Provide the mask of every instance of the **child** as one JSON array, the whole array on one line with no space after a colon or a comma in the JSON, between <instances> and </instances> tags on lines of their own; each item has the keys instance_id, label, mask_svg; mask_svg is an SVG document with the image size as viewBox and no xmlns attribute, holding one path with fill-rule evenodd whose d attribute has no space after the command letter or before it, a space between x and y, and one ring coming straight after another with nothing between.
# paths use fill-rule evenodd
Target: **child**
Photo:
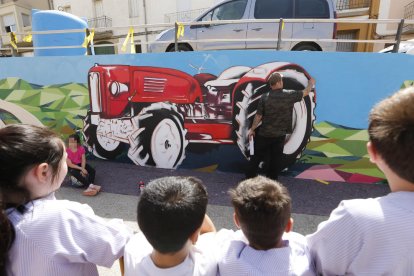
<instances>
[{"instance_id":1,"label":"child","mask_svg":"<svg viewBox=\"0 0 414 276\"><path fill-rule=\"evenodd\" d=\"M207 193L200 180L192 177L163 177L152 181L145 187L138 204L137 217L139 228L143 231L132 238L125 248L124 260L125 264L125 275L216 275L217 267L212 242L215 236L202 233L215 231L214 225L206 215L207 199Z\"/></svg>"},{"instance_id":2,"label":"child","mask_svg":"<svg viewBox=\"0 0 414 276\"><path fill-rule=\"evenodd\" d=\"M0 253L0 275L98 275L96 265L111 267L114 261L122 256L124 247L130 236L128 229L122 223L108 222L95 215L89 206L65 200L56 200L54 193L60 186L67 172L66 153L63 141L55 134L46 128L28 125L9 125L0 129Z\"/></svg>"},{"instance_id":3,"label":"child","mask_svg":"<svg viewBox=\"0 0 414 276\"><path fill-rule=\"evenodd\" d=\"M414 149L413 145L414 137L414 88L409 88L398 92L390 97L383 100L372 109L370 114L368 131L370 140L367 147L371 162L375 163L384 173L391 189L391 193L382 197L365 199L345 200L332 212L329 219L318 226L317 232L307 237L312 256L316 263L317 272L326 275L414 275L414 241L413 237L414 229Z\"/></svg>"},{"instance_id":4,"label":"child","mask_svg":"<svg viewBox=\"0 0 414 276\"><path fill-rule=\"evenodd\" d=\"M69 168L69 173L76 179L75 183L80 183L81 187L87 186L88 187L83 193L84 195L89 196L94 196L100 191L101 187L93 184L95 179L95 169L86 163L85 151L84 147L80 143L80 139L78 135L74 134L69 136L68 143L68 148L66 149L67 155L67 164Z\"/></svg>"},{"instance_id":5,"label":"child","mask_svg":"<svg viewBox=\"0 0 414 276\"><path fill-rule=\"evenodd\" d=\"M220 276L233 275L314 275L310 262L310 256L303 235L291 232L293 221L291 217L291 199L286 188L277 182L261 176L242 181L235 189L230 190L231 199L235 210L234 217L235 223L241 230L234 233L230 237L222 250L222 254L218 263Z\"/></svg>"}]
</instances>

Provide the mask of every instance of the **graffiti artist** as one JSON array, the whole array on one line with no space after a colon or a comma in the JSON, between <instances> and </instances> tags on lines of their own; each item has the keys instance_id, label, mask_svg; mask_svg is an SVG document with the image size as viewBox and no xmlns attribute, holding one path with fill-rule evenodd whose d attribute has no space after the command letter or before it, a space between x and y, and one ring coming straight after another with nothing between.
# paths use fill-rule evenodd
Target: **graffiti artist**
<instances>
[{"instance_id":1,"label":"graffiti artist","mask_svg":"<svg viewBox=\"0 0 414 276\"><path fill-rule=\"evenodd\" d=\"M246 172L246 178L251 178L257 176L259 163L263 161L268 153L269 154L268 163L269 163L265 169L266 176L272 179L277 179L280 172L284 169L282 163L283 149L286 135L292 133L292 115L294 103L300 101L308 95L315 83L313 78L309 79L307 86L304 90L287 90L283 89L283 78L282 74L275 72L268 79L268 83L271 89L268 93L263 94L259 102L256 114L251 127L248 133L249 140L254 139L254 154L250 157L249 166Z\"/></svg>"}]
</instances>

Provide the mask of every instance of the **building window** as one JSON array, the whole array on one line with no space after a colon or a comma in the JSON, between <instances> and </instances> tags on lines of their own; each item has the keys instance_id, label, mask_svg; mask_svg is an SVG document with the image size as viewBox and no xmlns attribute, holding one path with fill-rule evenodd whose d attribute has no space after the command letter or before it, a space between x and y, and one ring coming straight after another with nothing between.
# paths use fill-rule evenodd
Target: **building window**
<instances>
[{"instance_id":1,"label":"building window","mask_svg":"<svg viewBox=\"0 0 414 276\"><path fill-rule=\"evenodd\" d=\"M95 17L98 18L103 17L104 15L103 1L101 0L96 0L94 1Z\"/></svg>"},{"instance_id":2,"label":"building window","mask_svg":"<svg viewBox=\"0 0 414 276\"><path fill-rule=\"evenodd\" d=\"M58 9L59 11L68 12L66 13L71 13L71 7L70 5L66 5L64 6L59 6Z\"/></svg>"},{"instance_id":3,"label":"building window","mask_svg":"<svg viewBox=\"0 0 414 276\"><path fill-rule=\"evenodd\" d=\"M26 14L21 13L23 14L21 14L23 23L23 27L27 27L32 25L31 24L30 16Z\"/></svg>"},{"instance_id":4,"label":"building window","mask_svg":"<svg viewBox=\"0 0 414 276\"><path fill-rule=\"evenodd\" d=\"M129 17L131 18L138 17L139 9L139 0L129 0Z\"/></svg>"},{"instance_id":5,"label":"building window","mask_svg":"<svg viewBox=\"0 0 414 276\"><path fill-rule=\"evenodd\" d=\"M3 24L4 28L7 33L12 32L16 32L16 21L14 16L12 15L14 14L9 14L4 16L3 17Z\"/></svg>"}]
</instances>

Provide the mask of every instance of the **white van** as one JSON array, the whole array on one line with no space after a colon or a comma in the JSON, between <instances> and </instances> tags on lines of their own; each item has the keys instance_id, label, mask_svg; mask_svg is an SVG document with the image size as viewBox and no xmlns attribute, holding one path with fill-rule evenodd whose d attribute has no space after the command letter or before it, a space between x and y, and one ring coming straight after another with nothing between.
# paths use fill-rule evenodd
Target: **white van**
<instances>
[{"instance_id":1,"label":"white van","mask_svg":"<svg viewBox=\"0 0 414 276\"><path fill-rule=\"evenodd\" d=\"M332 0L227 0L218 4L195 19L195 22L225 20L297 18L336 18L335 6ZM180 40L230 39L260 39L260 41L244 41L190 42L180 42L178 46L180 51L231 49L276 49L277 43L279 23L236 23L234 24L225 24L203 25L185 26L184 35ZM336 23L285 23L282 33L282 38L313 39L321 39L334 38L336 33ZM333 42L299 41L290 42L282 40L281 50L335 51L337 45ZM162 32L156 38L156 43L150 44L149 52L157 52L174 51L174 28ZM163 41L167 43L159 43Z\"/></svg>"}]
</instances>

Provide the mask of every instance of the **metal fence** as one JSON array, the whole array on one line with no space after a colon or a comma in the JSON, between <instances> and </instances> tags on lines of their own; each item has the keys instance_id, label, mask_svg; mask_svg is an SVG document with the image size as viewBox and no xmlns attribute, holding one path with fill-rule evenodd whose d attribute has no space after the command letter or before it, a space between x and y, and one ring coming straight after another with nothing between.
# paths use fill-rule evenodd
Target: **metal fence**
<instances>
[{"instance_id":1,"label":"metal fence","mask_svg":"<svg viewBox=\"0 0 414 276\"><path fill-rule=\"evenodd\" d=\"M394 44L394 52L398 51L402 36L402 29L404 24L414 24L414 20L394 19L344 19L285 19L231 20L210 21L196 22L186 22L180 23L184 26L195 25L236 24L234 23L279 23L279 29L277 37L270 39L266 39L266 41L274 41L276 50L280 50L279 46L282 41L293 42L297 41L310 42L354 43L367 43ZM386 39L376 39L360 40L337 38L338 39L328 38L282 38L281 35L283 23L339 23L362 24L398 24L398 29L394 38ZM103 27L96 27L94 31L121 30L127 30L131 28L138 30L145 30L149 29L150 31L143 31L134 33L135 37L158 33L160 31L151 31L154 29L162 29L175 27L175 34L173 39L169 41L141 41L140 43L144 45L152 43L175 43L175 50L178 50L178 43L197 42L219 42L260 41L260 39L250 39L246 38L240 39L204 39L192 40L179 38L177 35L180 24L176 23L166 23L139 25ZM85 29L71 29L69 30L31 31L29 35L43 35L69 33L85 33ZM35 47L16 47L16 45L3 45L0 50L14 53L23 50L33 50ZM81 44L74 46L49 46L37 47L36 49L66 49L83 47ZM21 31L13 34L20 41L29 34ZM4 38L9 38L11 34L0 34ZM122 45L122 42L109 45L111 46ZM103 47L108 46L103 44L98 47ZM411 41L406 41L406 43L411 43Z\"/></svg>"},{"instance_id":2,"label":"metal fence","mask_svg":"<svg viewBox=\"0 0 414 276\"><path fill-rule=\"evenodd\" d=\"M352 9L365 8L369 8L371 5L371 0L338 0L336 6L337 11Z\"/></svg>"}]
</instances>

